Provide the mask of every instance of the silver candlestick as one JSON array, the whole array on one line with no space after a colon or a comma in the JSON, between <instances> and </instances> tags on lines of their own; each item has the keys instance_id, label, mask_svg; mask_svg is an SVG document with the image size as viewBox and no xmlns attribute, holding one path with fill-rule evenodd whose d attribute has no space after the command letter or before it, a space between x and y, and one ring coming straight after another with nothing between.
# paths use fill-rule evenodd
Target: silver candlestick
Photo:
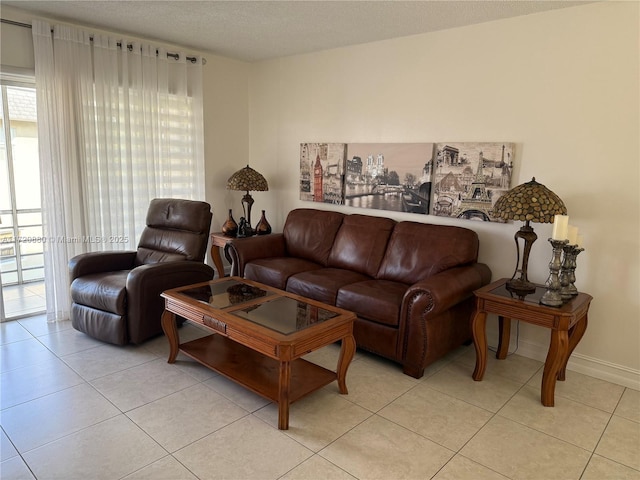
<instances>
[{"instance_id":1,"label":"silver candlestick","mask_svg":"<svg viewBox=\"0 0 640 480\"><path fill-rule=\"evenodd\" d=\"M576 259L577 255L585 249L575 245L566 245L563 247L564 255L560 276L561 286L560 294L563 300L567 301L577 295L578 291L574 284L575 280Z\"/></svg>"},{"instance_id":2,"label":"silver candlestick","mask_svg":"<svg viewBox=\"0 0 640 480\"><path fill-rule=\"evenodd\" d=\"M553 251L552 258L549 264L550 273L545 285L547 289L540 300L541 304L549 306L558 307L564 303L560 293L561 285L559 274L562 266L561 257L563 248L568 242L568 240L557 240L550 238L547 240L551 243Z\"/></svg>"}]
</instances>

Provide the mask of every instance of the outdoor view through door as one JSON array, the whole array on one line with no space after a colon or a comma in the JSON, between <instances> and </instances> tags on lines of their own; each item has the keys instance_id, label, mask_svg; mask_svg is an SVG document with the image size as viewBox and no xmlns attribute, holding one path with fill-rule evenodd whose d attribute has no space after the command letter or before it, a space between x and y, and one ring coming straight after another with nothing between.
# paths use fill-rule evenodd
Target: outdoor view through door
<instances>
[{"instance_id":1,"label":"outdoor view through door","mask_svg":"<svg viewBox=\"0 0 640 480\"><path fill-rule=\"evenodd\" d=\"M0 309L0 321L41 313L45 310L42 215L41 207L35 89L2 85L1 89L0 120L0 275L1 282Z\"/></svg>"}]
</instances>

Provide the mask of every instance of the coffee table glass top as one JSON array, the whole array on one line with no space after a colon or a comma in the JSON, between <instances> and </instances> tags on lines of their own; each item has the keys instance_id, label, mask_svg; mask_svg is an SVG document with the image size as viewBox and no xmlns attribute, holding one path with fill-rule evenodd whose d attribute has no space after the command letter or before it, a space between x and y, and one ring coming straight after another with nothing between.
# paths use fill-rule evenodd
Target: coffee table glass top
<instances>
[{"instance_id":1,"label":"coffee table glass top","mask_svg":"<svg viewBox=\"0 0 640 480\"><path fill-rule=\"evenodd\" d=\"M296 332L338 316L338 314L296 299L279 296L258 305L234 311L233 314L240 317L283 334L290 334Z\"/></svg>"},{"instance_id":2,"label":"coffee table glass top","mask_svg":"<svg viewBox=\"0 0 640 480\"><path fill-rule=\"evenodd\" d=\"M179 291L181 294L209 305L214 308L222 309L258 298L268 296L274 295L274 293L236 280L228 280L220 282L212 282L208 284Z\"/></svg>"},{"instance_id":3,"label":"coffee table glass top","mask_svg":"<svg viewBox=\"0 0 640 480\"><path fill-rule=\"evenodd\" d=\"M231 307L236 307L228 313L286 335L296 332L338 316L340 314L306 302L278 294L235 279L229 279L220 281L213 281L207 284L180 290L179 294L191 298L216 309L227 309ZM259 303L252 302L245 308L236 308L242 304L262 297L266 297Z\"/></svg>"}]
</instances>

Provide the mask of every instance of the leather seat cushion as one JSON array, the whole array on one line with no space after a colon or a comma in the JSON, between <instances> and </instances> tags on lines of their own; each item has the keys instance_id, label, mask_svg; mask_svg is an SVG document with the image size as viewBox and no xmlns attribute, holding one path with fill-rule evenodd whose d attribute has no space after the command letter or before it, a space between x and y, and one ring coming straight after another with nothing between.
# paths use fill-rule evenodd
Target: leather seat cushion
<instances>
[{"instance_id":1,"label":"leather seat cushion","mask_svg":"<svg viewBox=\"0 0 640 480\"><path fill-rule=\"evenodd\" d=\"M369 280L344 286L338 292L336 306L356 312L359 317L395 327L399 326L400 309L404 295L410 286L399 282L383 280Z\"/></svg>"},{"instance_id":2,"label":"leather seat cushion","mask_svg":"<svg viewBox=\"0 0 640 480\"><path fill-rule=\"evenodd\" d=\"M126 281L130 270L121 270L121 271L98 273L79 277L74 280L71 285L71 295L72 299L76 304L83 305L119 315L126 315Z\"/></svg>"},{"instance_id":3,"label":"leather seat cushion","mask_svg":"<svg viewBox=\"0 0 640 480\"><path fill-rule=\"evenodd\" d=\"M293 257L276 257L253 260L245 266L244 274L245 278L263 283L280 289L285 290L287 284L287 280L293 275L303 272L322 268L319 264L311 261Z\"/></svg>"},{"instance_id":4,"label":"leather seat cushion","mask_svg":"<svg viewBox=\"0 0 640 480\"><path fill-rule=\"evenodd\" d=\"M335 305L338 291L343 286L362 281L370 280L370 277L353 271L334 268L323 268L300 273L290 277L287 283L286 290L290 292L328 304Z\"/></svg>"}]
</instances>

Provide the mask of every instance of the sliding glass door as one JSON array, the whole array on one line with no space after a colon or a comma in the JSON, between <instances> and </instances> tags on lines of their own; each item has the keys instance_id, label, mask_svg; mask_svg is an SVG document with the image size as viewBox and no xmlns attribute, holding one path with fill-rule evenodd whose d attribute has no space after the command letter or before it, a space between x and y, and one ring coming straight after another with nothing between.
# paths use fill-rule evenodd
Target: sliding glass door
<instances>
[{"instance_id":1,"label":"sliding glass door","mask_svg":"<svg viewBox=\"0 0 640 480\"><path fill-rule=\"evenodd\" d=\"M1 286L0 301L0 320L18 318L45 311L42 216L41 209L35 88L1 85L0 119L0 282Z\"/></svg>"}]
</instances>

